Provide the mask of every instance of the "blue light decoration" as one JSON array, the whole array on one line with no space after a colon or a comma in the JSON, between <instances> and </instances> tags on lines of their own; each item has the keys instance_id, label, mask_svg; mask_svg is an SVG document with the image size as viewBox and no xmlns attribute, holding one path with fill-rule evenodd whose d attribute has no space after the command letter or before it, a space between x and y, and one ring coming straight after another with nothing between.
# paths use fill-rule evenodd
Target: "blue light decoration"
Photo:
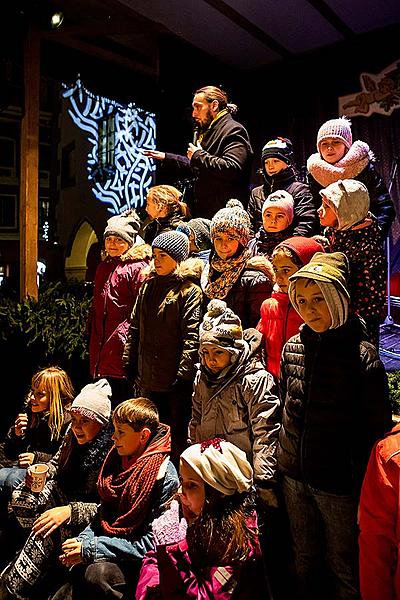
<instances>
[{"instance_id":1,"label":"blue light decoration","mask_svg":"<svg viewBox=\"0 0 400 600\"><path fill-rule=\"evenodd\" d=\"M95 197L108 205L107 210L113 214L119 214L130 208L139 208L144 204L148 188L154 184L155 165L153 160L143 154L143 150L156 149L156 128L155 115L138 107L133 103L124 105L105 97L95 95L86 89L78 76L76 83L69 87L64 84L62 96L70 101L68 113L76 125L89 134L88 139L92 146L88 156L88 177L92 182L92 190Z\"/></svg>"}]
</instances>

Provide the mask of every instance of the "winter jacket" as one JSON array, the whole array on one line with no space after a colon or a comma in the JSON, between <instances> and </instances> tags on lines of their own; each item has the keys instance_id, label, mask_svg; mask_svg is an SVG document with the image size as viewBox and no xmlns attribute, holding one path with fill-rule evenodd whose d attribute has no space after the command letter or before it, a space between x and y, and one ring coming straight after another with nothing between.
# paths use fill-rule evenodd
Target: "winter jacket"
<instances>
[{"instance_id":1,"label":"winter jacket","mask_svg":"<svg viewBox=\"0 0 400 600\"><path fill-rule=\"evenodd\" d=\"M103 535L98 519L100 513L84 531L80 533L77 539L82 542L82 551L83 562L87 564L95 562L106 561L117 562L131 560L141 561L153 545L153 536L151 528L152 521L164 512L168 502L178 489L179 481L174 465L167 457L161 466L155 485L152 491L152 506L147 518L138 530L133 540L126 537L110 537Z\"/></svg>"},{"instance_id":2,"label":"winter jacket","mask_svg":"<svg viewBox=\"0 0 400 600\"><path fill-rule=\"evenodd\" d=\"M186 218L177 210L167 216L151 220L149 218L143 223L139 233L144 239L146 243L151 245L155 238L162 233L169 231L174 231Z\"/></svg>"},{"instance_id":3,"label":"winter jacket","mask_svg":"<svg viewBox=\"0 0 400 600\"><path fill-rule=\"evenodd\" d=\"M175 271L167 276L153 275L143 284L133 310L123 359L125 367L132 377L137 376L137 383L140 388L152 392L168 392L177 377L191 382L194 378L199 343L198 338L199 325L201 318L202 292L198 284L204 263L198 259L189 259L178 265Z\"/></svg>"},{"instance_id":4,"label":"winter jacket","mask_svg":"<svg viewBox=\"0 0 400 600\"><path fill-rule=\"evenodd\" d=\"M190 443L198 443L218 436L233 443L246 453L249 461L253 466L255 483L263 488L274 483L276 468L276 446L280 425L280 406L272 376L266 371L259 358L262 340L261 334L252 328L244 332L246 347L235 364L221 380L209 379L206 368L200 364L195 380L192 401L192 416L189 426Z\"/></svg>"},{"instance_id":5,"label":"winter jacket","mask_svg":"<svg viewBox=\"0 0 400 600\"><path fill-rule=\"evenodd\" d=\"M274 275L271 264L266 264L266 270L260 270L250 267L252 266L245 267L237 280L233 285L227 295L223 299L227 305L236 315L240 317L242 325L244 329L256 326L259 320L262 302L270 296L272 291ZM201 283L203 291L206 289L208 281L209 265L206 265L201 278ZM205 310L211 298L204 296Z\"/></svg>"},{"instance_id":6,"label":"winter jacket","mask_svg":"<svg viewBox=\"0 0 400 600\"><path fill-rule=\"evenodd\" d=\"M108 258L97 267L94 285L94 293L89 322L90 334L89 354L90 358L90 373L93 378L108 377L122 378L126 376L122 363L122 356L129 325L129 319L141 285L144 278L143 271L148 266L151 255L151 247L144 245L134 246L120 257Z\"/></svg>"},{"instance_id":7,"label":"winter jacket","mask_svg":"<svg viewBox=\"0 0 400 600\"><path fill-rule=\"evenodd\" d=\"M178 542L157 546L156 550L151 550L144 559L136 592L136 600L269 600L270 596L266 586L260 555L259 547L252 549L249 558L245 561L238 564L222 565L204 569L200 573L193 568L189 549L186 538ZM256 527L254 520L249 526Z\"/></svg>"},{"instance_id":8,"label":"winter jacket","mask_svg":"<svg viewBox=\"0 0 400 600\"><path fill-rule=\"evenodd\" d=\"M270 258L276 246L285 240L293 236L293 228L290 226L279 232L267 232L262 226L258 231L253 239L249 242L248 246L253 255L256 256L264 255Z\"/></svg>"},{"instance_id":9,"label":"winter jacket","mask_svg":"<svg viewBox=\"0 0 400 600\"><path fill-rule=\"evenodd\" d=\"M331 227L326 228L325 235L330 243L330 250L334 252L339 251L345 253L349 261L350 271L349 288L352 308L355 313L364 318L382 318L385 312L387 274L385 260L385 256L382 244L381 233L376 218L372 215L368 216L374 220L371 225L358 229L348 229L339 231Z\"/></svg>"},{"instance_id":10,"label":"winter jacket","mask_svg":"<svg viewBox=\"0 0 400 600\"><path fill-rule=\"evenodd\" d=\"M370 210L377 219L380 228L382 232L382 239L386 238L389 232L392 223L395 217L395 211L394 206L387 188L380 174L375 169L373 162L370 161L361 171L358 175L350 177L362 182L367 188L370 198ZM319 192L324 186L319 183L309 172L308 175L308 182L312 194L315 207L318 209L321 205L322 200Z\"/></svg>"},{"instance_id":11,"label":"winter jacket","mask_svg":"<svg viewBox=\"0 0 400 600\"><path fill-rule=\"evenodd\" d=\"M391 426L391 410L388 398L387 375L374 346L366 341L360 320L355 317L348 320L343 326L318 334L305 325L301 327L300 332L286 343L283 350L280 377L280 397L284 407L277 454L279 470L285 475L328 493L341 495L358 494L372 446Z\"/></svg>"},{"instance_id":12,"label":"winter jacket","mask_svg":"<svg viewBox=\"0 0 400 600\"><path fill-rule=\"evenodd\" d=\"M273 291L271 297L263 302L260 312L260 320L257 328L263 335L265 343L266 359L266 369L277 379L279 378L281 355L284 344L293 336L297 334L303 321L302 319L290 303L288 294L280 291Z\"/></svg>"},{"instance_id":13,"label":"winter jacket","mask_svg":"<svg viewBox=\"0 0 400 600\"><path fill-rule=\"evenodd\" d=\"M400 568L398 551L400 543L399 493L400 471L400 423L373 447L361 492L359 510L359 518L360 534L359 538L360 558L360 586L363 600L398 600L400 596Z\"/></svg>"},{"instance_id":14,"label":"winter jacket","mask_svg":"<svg viewBox=\"0 0 400 600\"><path fill-rule=\"evenodd\" d=\"M293 231L287 237L291 235L312 236L318 227L318 219L316 210L310 190L308 186L297 179L296 175L291 167L287 168L273 176L268 176L263 165L264 185L252 189L247 210L249 214L254 233L262 227L262 207L265 201L270 194L278 190L284 190L293 196L294 204L294 217L292 225Z\"/></svg>"},{"instance_id":15,"label":"winter jacket","mask_svg":"<svg viewBox=\"0 0 400 600\"><path fill-rule=\"evenodd\" d=\"M36 427L32 427L32 412L27 408L28 420L28 425L24 436L16 436L14 425L10 428L5 439L4 446L4 454L10 460L17 460L20 453L29 452L34 453L34 463L49 461L59 448L65 434L70 421L69 413L65 413L65 419L59 435L58 439L51 439L51 431L48 424L50 412L43 412L38 415L38 423Z\"/></svg>"},{"instance_id":16,"label":"winter jacket","mask_svg":"<svg viewBox=\"0 0 400 600\"><path fill-rule=\"evenodd\" d=\"M194 203L191 207L192 217L212 218L217 211L225 207L227 201L231 198L238 198L246 207L248 198L252 156L252 150L247 132L241 124L233 120L232 116L228 113L213 122L210 128L205 131L201 143L202 149L195 151L190 161L188 157L167 153L162 163L178 180L187 177L194 177Z\"/></svg>"}]
</instances>

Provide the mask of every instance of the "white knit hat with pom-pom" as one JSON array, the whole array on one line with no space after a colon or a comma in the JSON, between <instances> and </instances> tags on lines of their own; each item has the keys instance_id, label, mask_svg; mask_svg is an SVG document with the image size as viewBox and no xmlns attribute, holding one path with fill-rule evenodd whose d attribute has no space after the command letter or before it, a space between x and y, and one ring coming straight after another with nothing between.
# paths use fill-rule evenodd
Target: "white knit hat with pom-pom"
<instances>
[{"instance_id":1,"label":"white knit hat with pom-pom","mask_svg":"<svg viewBox=\"0 0 400 600\"><path fill-rule=\"evenodd\" d=\"M351 124L350 120L346 117L341 117L336 119L332 119L325 122L320 128L317 135L317 148L320 152L320 144L324 139L331 138L337 138L341 140L345 145L348 150L353 143L352 136L351 128Z\"/></svg>"},{"instance_id":2,"label":"white knit hat with pom-pom","mask_svg":"<svg viewBox=\"0 0 400 600\"><path fill-rule=\"evenodd\" d=\"M250 239L251 229L250 219L241 202L236 199L232 199L227 202L226 207L218 211L214 216L211 222L211 226L210 230L212 241L218 233L225 233L229 232L231 236L239 241L242 246L246 247Z\"/></svg>"}]
</instances>

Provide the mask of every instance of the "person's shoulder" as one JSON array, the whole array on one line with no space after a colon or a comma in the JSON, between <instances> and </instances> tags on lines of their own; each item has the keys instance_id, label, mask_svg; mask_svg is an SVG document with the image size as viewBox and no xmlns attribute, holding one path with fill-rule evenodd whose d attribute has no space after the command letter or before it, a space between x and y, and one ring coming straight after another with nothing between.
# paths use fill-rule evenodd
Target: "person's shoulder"
<instances>
[{"instance_id":1,"label":"person's shoulder","mask_svg":"<svg viewBox=\"0 0 400 600\"><path fill-rule=\"evenodd\" d=\"M376 443L376 454L380 456L383 462L387 463L393 459L399 466L400 464L400 422L380 440Z\"/></svg>"}]
</instances>

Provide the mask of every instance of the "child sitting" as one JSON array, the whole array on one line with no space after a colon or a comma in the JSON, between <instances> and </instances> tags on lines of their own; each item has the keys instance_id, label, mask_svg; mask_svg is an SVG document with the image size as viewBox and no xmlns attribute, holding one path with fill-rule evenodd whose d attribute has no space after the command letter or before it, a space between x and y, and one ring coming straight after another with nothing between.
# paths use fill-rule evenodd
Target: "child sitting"
<instances>
[{"instance_id":1,"label":"child sitting","mask_svg":"<svg viewBox=\"0 0 400 600\"><path fill-rule=\"evenodd\" d=\"M350 120L346 117L326 121L320 128L317 137L317 148L318 152L310 156L307 162L307 168L309 173L308 180L316 208L319 208L319 191L337 181L347 179L355 179L362 182L367 187L370 198L370 210L377 219L381 232L382 240L386 238L395 216L395 210L387 188L382 178L375 169L374 162L374 156L366 142L357 141L353 143Z\"/></svg>"},{"instance_id":2,"label":"child sitting","mask_svg":"<svg viewBox=\"0 0 400 600\"><path fill-rule=\"evenodd\" d=\"M211 236L214 248L211 253L209 265L204 269L201 280L203 290L208 299L216 298L224 300L229 308L239 317L244 328L255 327L258 323L261 304L271 294L274 276L272 266L265 257L256 257L263 262L261 266L251 266L251 260L254 253L248 248L251 232L249 216L239 201L233 199L227 202L227 207L218 211L211 221Z\"/></svg>"},{"instance_id":3,"label":"child sitting","mask_svg":"<svg viewBox=\"0 0 400 600\"><path fill-rule=\"evenodd\" d=\"M290 277L289 299L305 322L299 333L288 341L283 349L280 377L281 400L284 405L278 448L278 467L283 476L283 489L293 540L295 564L303 598L310 600L325 598L359 598L357 547L357 508L361 485L371 449L375 441L391 426L391 415L386 372L375 347L365 340L365 331L358 317L348 317L349 295L347 280L348 274L348 261L343 253L336 252L330 254L316 253L307 264Z\"/></svg>"},{"instance_id":4,"label":"child sitting","mask_svg":"<svg viewBox=\"0 0 400 600\"><path fill-rule=\"evenodd\" d=\"M84 569L73 569L72 573L74 597L98 600L120 595L128 598L128 590L134 588L143 557L152 546L153 538L151 522L165 511L166 505L178 488L178 479L176 471L169 458L171 447L170 428L159 422L158 413L154 404L146 398L136 398L121 403L114 411L112 416L114 428L113 438L115 445L109 453L101 469L98 480L98 490L101 500L100 508L91 524L75 538L65 541L62 547L61 563L68 567L84 562Z\"/></svg>"},{"instance_id":5,"label":"child sitting","mask_svg":"<svg viewBox=\"0 0 400 600\"><path fill-rule=\"evenodd\" d=\"M154 540L156 549L149 552L144 560L136 593L136 600L155 598L166 600L177 600L207 598L218 600L268 600L269 596L262 568L254 509L251 499L252 469L243 452L231 443L217 438L193 445L182 453L180 463L181 486L178 499L185 519L180 520L177 501L173 502L169 511L153 523Z\"/></svg>"},{"instance_id":6,"label":"child sitting","mask_svg":"<svg viewBox=\"0 0 400 600\"><path fill-rule=\"evenodd\" d=\"M280 425L280 407L272 377L264 368L259 359L262 336L254 329L242 330L240 319L221 300L212 300L208 306L208 310L200 327L200 365L196 376L192 401L192 417L189 427L189 436L192 444L213 437L221 437L233 443L246 453L248 460L252 465L260 497L267 503L275 501L273 492L276 467L275 449Z\"/></svg>"},{"instance_id":7,"label":"child sitting","mask_svg":"<svg viewBox=\"0 0 400 600\"><path fill-rule=\"evenodd\" d=\"M308 236L313 234L317 223L316 209L314 206L312 196L308 186L299 179L295 165L291 140L281 137L267 141L262 150L261 159L261 170L264 180L264 185L252 189L248 207L248 211L253 231L257 232L262 226L262 207L267 197L278 190L283 190L287 192L293 197L294 205L293 231L291 235Z\"/></svg>"},{"instance_id":8,"label":"child sitting","mask_svg":"<svg viewBox=\"0 0 400 600\"><path fill-rule=\"evenodd\" d=\"M379 324L384 314L386 297L386 275L385 258L379 226L376 217L368 212L370 203L368 191L364 184L357 180L347 179L336 182L321 190L322 204L318 211L321 225L325 227L325 236L329 239L331 251L340 251L346 254L350 264L350 274L349 287L352 311L364 319L371 342L377 346L379 342Z\"/></svg>"},{"instance_id":9,"label":"child sitting","mask_svg":"<svg viewBox=\"0 0 400 600\"><path fill-rule=\"evenodd\" d=\"M181 202L182 193L172 185L158 185L150 188L147 195L146 204L146 210L148 217L139 232L144 239L146 243L151 244L154 239L163 232L175 230L182 220L186 220L190 215L189 209L185 202Z\"/></svg>"},{"instance_id":10,"label":"child sitting","mask_svg":"<svg viewBox=\"0 0 400 600\"><path fill-rule=\"evenodd\" d=\"M260 312L260 320L257 328L263 335L265 343L266 368L277 380L279 376L281 355L284 344L294 335L298 332L303 320L291 305L288 293L289 283L289 277L310 261L315 252L323 251L322 245L312 238L297 236L288 239L280 243L272 253L271 261L273 265L276 279L276 285L270 298L263 302Z\"/></svg>"},{"instance_id":11,"label":"child sitting","mask_svg":"<svg viewBox=\"0 0 400 600\"><path fill-rule=\"evenodd\" d=\"M262 225L256 234L255 238L250 242L249 247L255 255L265 255L270 258L275 247L282 241L293 235L293 230L292 226L293 218L293 196L282 190L278 190L268 196L262 207Z\"/></svg>"}]
</instances>

